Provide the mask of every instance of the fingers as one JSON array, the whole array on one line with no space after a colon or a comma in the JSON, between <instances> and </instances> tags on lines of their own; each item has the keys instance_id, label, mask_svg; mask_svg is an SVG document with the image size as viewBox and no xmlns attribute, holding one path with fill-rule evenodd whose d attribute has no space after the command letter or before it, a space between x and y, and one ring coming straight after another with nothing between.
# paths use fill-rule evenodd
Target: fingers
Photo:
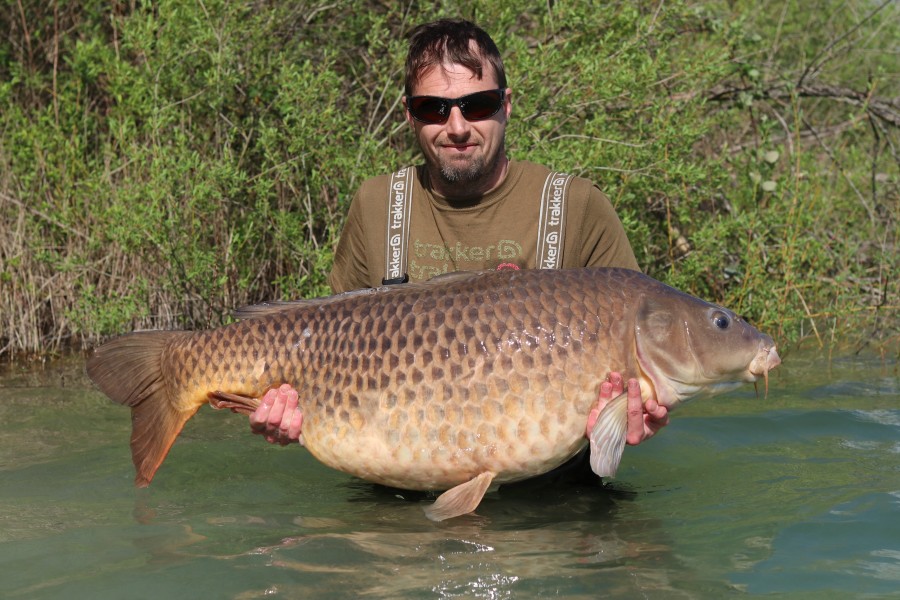
<instances>
[{"instance_id":1,"label":"fingers","mask_svg":"<svg viewBox=\"0 0 900 600\"><path fill-rule=\"evenodd\" d=\"M629 378L627 388L627 420L626 443L630 445L636 445L650 438L669 422L668 409L658 403L652 391L645 402L641 395L641 388L639 382L636 378ZM607 380L601 384L597 403L588 416L586 427L586 434L589 438L593 427L602 411L610 401L621 394L625 389L623 375L618 372L610 372Z\"/></svg>"},{"instance_id":2,"label":"fingers","mask_svg":"<svg viewBox=\"0 0 900 600\"><path fill-rule=\"evenodd\" d=\"M585 432L585 436L589 438L599 416L602 410L602 408L605 404L602 399L598 403L590 412L588 416ZM601 392L602 395L602 389Z\"/></svg>"},{"instance_id":3,"label":"fingers","mask_svg":"<svg viewBox=\"0 0 900 600\"><path fill-rule=\"evenodd\" d=\"M265 431L268 425L268 418L273 404L278 400L278 389L270 389L262 398L258 407L249 417L251 429L254 433L261 433Z\"/></svg>"},{"instance_id":4,"label":"fingers","mask_svg":"<svg viewBox=\"0 0 900 600\"><path fill-rule=\"evenodd\" d=\"M665 406L659 405L655 398L649 398L644 404L644 409L646 414L645 421L645 426L651 431L650 435L656 433L659 429L668 424L669 420L668 410Z\"/></svg>"},{"instance_id":5,"label":"fingers","mask_svg":"<svg viewBox=\"0 0 900 600\"><path fill-rule=\"evenodd\" d=\"M621 394L624 390L624 380L622 374L618 372L609 372L608 380L611 385L612 390L612 394L611 398L615 397Z\"/></svg>"},{"instance_id":6,"label":"fingers","mask_svg":"<svg viewBox=\"0 0 900 600\"><path fill-rule=\"evenodd\" d=\"M596 404L589 413L586 428L586 436L589 437L595 423L601 412L610 401L621 394L623 390L623 378L621 374L617 372L611 372L606 381L601 383L599 396Z\"/></svg>"},{"instance_id":7,"label":"fingers","mask_svg":"<svg viewBox=\"0 0 900 600\"><path fill-rule=\"evenodd\" d=\"M253 432L264 436L268 442L283 445L297 442L301 439L302 419L302 413L298 406L298 394L289 384L284 384L278 388L270 390L261 399L259 407L250 416L250 425Z\"/></svg>"},{"instance_id":8,"label":"fingers","mask_svg":"<svg viewBox=\"0 0 900 600\"><path fill-rule=\"evenodd\" d=\"M303 446L303 439L301 434L303 417L302 413L297 407L291 411L292 417L289 422L286 438L291 441L297 441Z\"/></svg>"},{"instance_id":9,"label":"fingers","mask_svg":"<svg viewBox=\"0 0 900 600\"><path fill-rule=\"evenodd\" d=\"M298 406L298 393L294 389L286 385L282 385L282 391L285 401L281 419L277 424L279 435L281 439L280 443L284 445L298 441L300 437L302 422L302 413Z\"/></svg>"},{"instance_id":10,"label":"fingers","mask_svg":"<svg viewBox=\"0 0 900 600\"><path fill-rule=\"evenodd\" d=\"M660 429L668 424L669 420L668 410L665 406L660 405L652 393L646 400L642 400L639 383L634 379L630 379L628 385L628 429L626 437L626 442L631 445L636 445L654 436Z\"/></svg>"},{"instance_id":11,"label":"fingers","mask_svg":"<svg viewBox=\"0 0 900 600\"><path fill-rule=\"evenodd\" d=\"M613 386L609 381L605 381L601 384L600 391L599 402L604 403L608 402L614 397L612 392Z\"/></svg>"},{"instance_id":12,"label":"fingers","mask_svg":"<svg viewBox=\"0 0 900 600\"><path fill-rule=\"evenodd\" d=\"M628 380L627 395L627 426L626 443L630 445L636 445L648 437L645 432L644 421L644 408L641 396L641 390L637 379L632 378Z\"/></svg>"},{"instance_id":13,"label":"fingers","mask_svg":"<svg viewBox=\"0 0 900 600\"><path fill-rule=\"evenodd\" d=\"M285 409L288 396L291 389L288 385L284 384L275 391L276 393L266 420L267 425L267 429L279 428L281 424Z\"/></svg>"}]
</instances>

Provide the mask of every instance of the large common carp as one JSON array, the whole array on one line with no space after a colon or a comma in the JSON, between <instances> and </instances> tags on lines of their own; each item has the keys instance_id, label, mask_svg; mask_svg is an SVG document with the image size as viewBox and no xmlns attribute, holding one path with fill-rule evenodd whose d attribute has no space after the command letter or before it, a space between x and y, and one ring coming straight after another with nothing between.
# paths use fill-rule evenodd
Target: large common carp
<instances>
[{"instance_id":1,"label":"large common carp","mask_svg":"<svg viewBox=\"0 0 900 600\"><path fill-rule=\"evenodd\" d=\"M324 464L372 482L405 489L447 490L427 511L432 519L443 519L475 510L489 485L535 477L561 464L585 447L587 417L597 400L599 387L611 370L639 379L645 399L652 390L660 404L670 407L694 395L717 392L764 376L780 362L773 340L728 310L680 292L638 272L620 269L587 268L568 270L509 270L445 275L429 282L358 291L320 299L255 306L237 311L241 321L213 330L135 332L99 346L87 363L88 375L112 400L132 408L132 452L138 486L148 485L187 420L205 403L250 411L266 391L287 382L299 391L305 447ZM625 442L625 394L604 408L591 435L592 466L599 475L615 474Z\"/></svg>"}]
</instances>

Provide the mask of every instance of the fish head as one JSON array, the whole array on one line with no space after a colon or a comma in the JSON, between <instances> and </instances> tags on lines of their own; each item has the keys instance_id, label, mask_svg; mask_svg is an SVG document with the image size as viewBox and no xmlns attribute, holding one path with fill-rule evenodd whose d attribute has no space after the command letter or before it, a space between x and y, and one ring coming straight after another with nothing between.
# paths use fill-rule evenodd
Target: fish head
<instances>
[{"instance_id":1,"label":"fish head","mask_svg":"<svg viewBox=\"0 0 900 600\"><path fill-rule=\"evenodd\" d=\"M735 388L745 382L754 382L762 376L768 384L768 371L776 367L781 361L772 338L758 330L732 311L667 287L660 294L644 294L636 315L635 330L637 359L645 378L650 380L659 403L668 407L695 396L716 394Z\"/></svg>"}]
</instances>

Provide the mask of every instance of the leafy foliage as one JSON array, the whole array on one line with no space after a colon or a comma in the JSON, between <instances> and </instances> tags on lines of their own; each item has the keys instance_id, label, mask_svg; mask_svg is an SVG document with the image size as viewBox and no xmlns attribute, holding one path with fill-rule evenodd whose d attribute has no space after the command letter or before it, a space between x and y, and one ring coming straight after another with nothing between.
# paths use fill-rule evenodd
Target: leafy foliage
<instances>
[{"instance_id":1,"label":"leafy foliage","mask_svg":"<svg viewBox=\"0 0 900 600\"><path fill-rule=\"evenodd\" d=\"M889 2L817 0L815 5L786 2L666 2L550 3L527 13L510 0L399 5L381 2L238 3L209 0L188 5L166 0L154 3L6 4L0 13L0 142L0 354L43 354L94 343L102 337L135 328L204 327L224 324L235 306L264 300L328 294L325 278L349 199L362 179L419 160L399 107L406 33L417 23L441 16L464 16L489 29L505 56L514 104L507 142L510 155L588 176L606 191L618 210L645 271L694 294L735 307L783 340L828 343L835 337L885 348L898 342L898 135L900 107L896 50L898 6Z\"/></svg>"}]
</instances>

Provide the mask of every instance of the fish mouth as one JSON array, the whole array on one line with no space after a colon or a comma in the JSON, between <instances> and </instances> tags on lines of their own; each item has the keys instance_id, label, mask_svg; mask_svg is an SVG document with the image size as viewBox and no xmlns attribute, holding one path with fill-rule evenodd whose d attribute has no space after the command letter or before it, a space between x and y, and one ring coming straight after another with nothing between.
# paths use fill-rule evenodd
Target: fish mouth
<instances>
[{"instance_id":1,"label":"fish mouth","mask_svg":"<svg viewBox=\"0 0 900 600\"><path fill-rule=\"evenodd\" d=\"M768 394L768 372L778 366L782 362L774 344L771 345L761 344L755 357L749 366L749 371L754 377L754 382L756 377L763 377L765 386L765 393Z\"/></svg>"}]
</instances>

